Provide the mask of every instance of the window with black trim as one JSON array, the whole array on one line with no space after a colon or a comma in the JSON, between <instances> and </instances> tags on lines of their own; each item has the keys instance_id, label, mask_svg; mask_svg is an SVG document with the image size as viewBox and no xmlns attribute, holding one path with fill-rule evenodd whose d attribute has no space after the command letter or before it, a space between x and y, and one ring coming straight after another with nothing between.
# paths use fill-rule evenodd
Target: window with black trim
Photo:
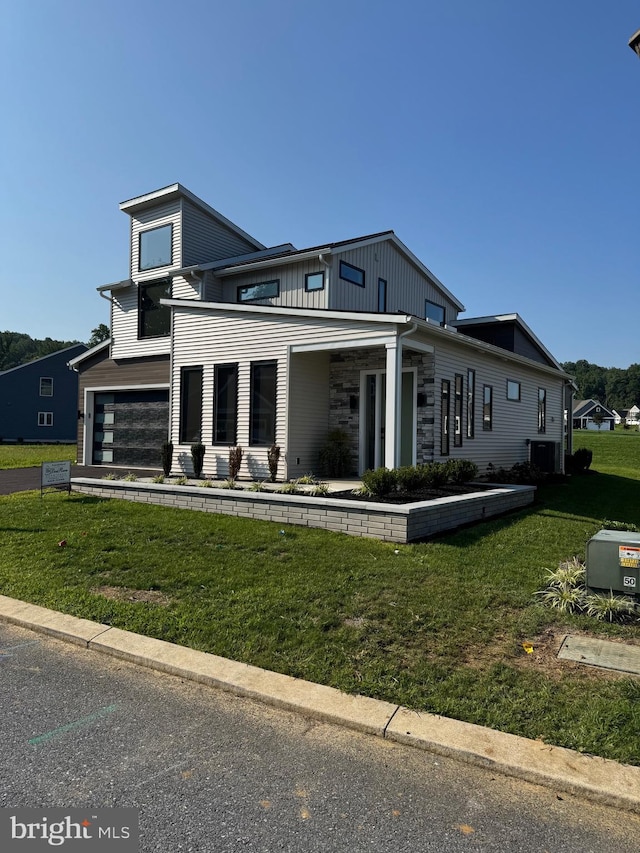
<instances>
[{"instance_id":1,"label":"window with black trim","mask_svg":"<svg viewBox=\"0 0 640 853\"><path fill-rule=\"evenodd\" d=\"M425 318L442 326L445 324L445 310L443 306L434 303L429 300L425 300Z\"/></svg>"},{"instance_id":2,"label":"window with black trim","mask_svg":"<svg viewBox=\"0 0 640 853\"><path fill-rule=\"evenodd\" d=\"M53 397L53 377L40 377L39 388L39 395L43 397Z\"/></svg>"},{"instance_id":3,"label":"window with black trim","mask_svg":"<svg viewBox=\"0 0 640 853\"><path fill-rule=\"evenodd\" d=\"M538 433L546 433L546 389L542 388L538 388Z\"/></svg>"},{"instance_id":4,"label":"window with black trim","mask_svg":"<svg viewBox=\"0 0 640 853\"><path fill-rule=\"evenodd\" d=\"M250 445L269 446L275 442L276 432L276 403L277 381L277 362L272 361L252 362L251 368L250 417Z\"/></svg>"},{"instance_id":5,"label":"window with black trim","mask_svg":"<svg viewBox=\"0 0 640 853\"><path fill-rule=\"evenodd\" d=\"M180 443L187 444L201 442L202 416L202 401L203 367L184 367L181 371Z\"/></svg>"},{"instance_id":6,"label":"window with black trim","mask_svg":"<svg viewBox=\"0 0 640 853\"><path fill-rule=\"evenodd\" d=\"M506 391L507 400L514 401L521 401L521 383L517 381L507 379L507 393Z\"/></svg>"},{"instance_id":7,"label":"window with black trim","mask_svg":"<svg viewBox=\"0 0 640 853\"><path fill-rule=\"evenodd\" d=\"M450 449L450 381L443 379L441 383L441 455L449 455Z\"/></svg>"},{"instance_id":8,"label":"window with black trim","mask_svg":"<svg viewBox=\"0 0 640 853\"><path fill-rule=\"evenodd\" d=\"M493 420L493 387L489 385L483 385L483 430L492 430Z\"/></svg>"},{"instance_id":9,"label":"window with black trim","mask_svg":"<svg viewBox=\"0 0 640 853\"><path fill-rule=\"evenodd\" d=\"M475 432L475 370L471 369L468 369L467 376L467 438L474 438Z\"/></svg>"},{"instance_id":10,"label":"window with black trim","mask_svg":"<svg viewBox=\"0 0 640 853\"><path fill-rule=\"evenodd\" d=\"M462 446L462 418L463 396L463 376L459 374L455 374L454 385L454 446Z\"/></svg>"},{"instance_id":11,"label":"window with black trim","mask_svg":"<svg viewBox=\"0 0 640 853\"><path fill-rule=\"evenodd\" d=\"M140 283L138 287L139 301L139 338L145 338L166 336L170 335L171 313L169 306L159 304L161 299L171 298L171 278L164 278L145 283Z\"/></svg>"},{"instance_id":12,"label":"window with black trim","mask_svg":"<svg viewBox=\"0 0 640 853\"><path fill-rule=\"evenodd\" d=\"M339 267L339 277L344 280L352 283L360 287L365 287L365 271L350 264L345 261L341 260Z\"/></svg>"},{"instance_id":13,"label":"window with black trim","mask_svg":"<svg viewBox=\"0 0 640 853\"><path fill-rule=\"evenodd\" d=\"M38 412L38 427L53 427L53 412Z\"/></svg>"},{"instance_id":14,"label":"window with black trim","mask_svg":"<svg viewBox=\"0 0 640 853\"><path fill-rule=\"evenodd\" d=\"M381 278L378 278L378 311L383 313L387 311L387 281Z\"/></svg>"},{"instance_id":15,"label":"window with black trim","mask_svg":"<svg viewBox=\"0 0 640 853\"><path fill-rule=\"evenodd\" d=\"M314 273L309 273L305 275L305 291L310 292L319 291L324 289L324 272L316 272Z\"/></svg>"},{"instance_id":16,"label":"window with black trim","mask_svg":"<svg viewBox=\"0 0 640 853\"><path fill-rule=\"evenodd\" d=\"M215 365L214 370L214 428L213 443L235 445L237 438L237 398L238 376L238 364L228 364L226 365Z\"/></svg>"},{"instance_id":17,"label":"window with black trim","mask_svg":"<svg viewBox=\"0 0 640 853\"><path fill-rule=\"evenodd\" d=\"M237 290L237 298L238 302L245 302L258 300L277 297L279 296L279 280L271 280L273 281L264 282L252 285L243 286L239 286Z\"/></svg>"},{"instance_id":18,"label":"window with black trim","mask_svg":"<svg viewBox=\"0 0 640 853\"><path fill-rule=\"evenodd\" d=\"M140 232L139 237L139 271L145 271L172 264L172 236L173 228L172 224L168 224Z\"/></svg>"}]
</instances>

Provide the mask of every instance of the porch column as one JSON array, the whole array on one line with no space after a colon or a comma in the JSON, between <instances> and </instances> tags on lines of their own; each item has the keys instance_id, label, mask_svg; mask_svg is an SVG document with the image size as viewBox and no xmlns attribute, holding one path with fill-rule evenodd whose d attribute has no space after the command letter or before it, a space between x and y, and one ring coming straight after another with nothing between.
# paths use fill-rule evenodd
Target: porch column
<instances>
[{"instance_id":1,"label":"porch column","mask_svg":"<svg viewBox=\"0 0 640 853\"><path fill-rule=\"evenodd\" d=\"M402 340L397 338L392 342L386 344L386 398L385 421L385 443L384 466L390 469L397 467L400 458L401 418L402 356Z\"/></svg>"}]
</instances>

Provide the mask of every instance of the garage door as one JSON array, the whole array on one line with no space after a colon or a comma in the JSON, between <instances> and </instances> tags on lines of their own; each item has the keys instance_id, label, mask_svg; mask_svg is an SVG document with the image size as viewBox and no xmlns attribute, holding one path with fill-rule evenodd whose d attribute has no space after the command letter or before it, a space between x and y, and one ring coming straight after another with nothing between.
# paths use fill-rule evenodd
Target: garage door
<instances>
[{"instance_id":1,"label":"garage door","mask_svg":"<svg viewBox=\"0 0 640 853\"><path fill-rule=\"evenodd\" d=\"M161 447L168 437L169 409L168 390L122 391L108 393L96 393L94 398L93 463L144 468L161 468Z\"/></svg>"}]
</instances>

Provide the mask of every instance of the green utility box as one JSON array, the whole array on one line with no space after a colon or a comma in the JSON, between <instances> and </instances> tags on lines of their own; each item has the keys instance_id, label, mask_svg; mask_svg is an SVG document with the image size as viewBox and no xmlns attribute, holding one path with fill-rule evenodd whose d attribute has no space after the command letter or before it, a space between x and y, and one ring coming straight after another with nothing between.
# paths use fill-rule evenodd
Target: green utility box
<instances>
[{"instance_id":1,"label":"green utility box","mask_svg":"<svg viewBox=\"0 0 640 853\"><path fill-rule=\"evenodd\" d=\"M640 533L609 530L601 530L588 541L586 551L586 586L591 589L610 591L614 593L638 596L640 592Z\"/></svg>"}]
</instances>

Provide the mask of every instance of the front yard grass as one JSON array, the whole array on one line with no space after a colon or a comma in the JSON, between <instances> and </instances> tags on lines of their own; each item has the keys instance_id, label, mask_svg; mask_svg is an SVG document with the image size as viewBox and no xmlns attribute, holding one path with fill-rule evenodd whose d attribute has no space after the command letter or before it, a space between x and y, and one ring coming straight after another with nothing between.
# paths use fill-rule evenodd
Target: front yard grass
<instances>
[{"instance_id":1,"label":"front yard grass","mask_svg":"<svg viewBox=\"0 0 640 853\"><path fill-rule=\"evenodd\" d=\"M77 452L76 445L46 444L0 444L0 470L40 466L42 462L63 461L75 461Z\"/></svg>"},{"instance_id":2,"label":"front yard grass","mask_svg":"<svg viewBox=\"0 0 640 853\"><path fill-rule=\"evenodd\" d=\"M556 660L557 640L567 632L588 631L601 636L638 641L640 627L597 624L583 616L564 616L542 606L532 594L544 585L545 570L572 556L584 557L586 543L606 518L640 524L640 437L592 434L583 437L594 450L593 473L566 484L544 487L534 507L429 542L400 546L323 531L79 495L24 493L0 498L0 593L324 684L634 764L640 764L640 680ZM613 441L625 441L624 459L615 458ZM533 654L525 653L524 642L533 644Z\"/></svg>"}]
</instances>

